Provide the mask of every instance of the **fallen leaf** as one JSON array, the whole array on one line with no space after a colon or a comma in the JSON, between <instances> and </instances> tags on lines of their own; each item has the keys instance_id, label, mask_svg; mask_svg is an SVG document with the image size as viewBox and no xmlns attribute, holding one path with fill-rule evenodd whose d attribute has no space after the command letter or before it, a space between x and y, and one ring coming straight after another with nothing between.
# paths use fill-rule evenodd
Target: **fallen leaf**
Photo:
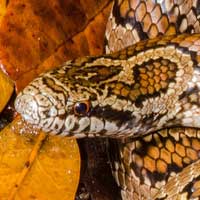
<instances>
[{"instance_id":1,"label":"fallen leaf","mask_svg":"<svg viewBox=\"0 0 200 200\"><path fill-rule=\"evenodd\" d=\"M1 68L4 69L12 80L16 81L16 83L21 81L20 79L21 75L35 69L50 56L61 46L68 40L85 29L90 22L96 17L101 10L109 4L109 0L103 0L99 1L87 0L87 6L84 2L78 3L77 1L51 0L36 1L34 0L16 0L9 2L6 12L2 20L0 28L0 58Z\"/></svg>"},{"instance_id":2,"label":"fallen leaf","mask_svg":"<svg viewBox=\"0 0 200 200\"><path fill-rule=\"evenodd\" d=\"M14 88L14 84L7 76L4 72L0 70L0 84L1 82L0 87L1 94L0 103L0 112L1 112L9 100L13 92ZM1 23L4 15L5 15L7 7L7 1L5 0L0 0L0 25Z\"/></svg>"},{"instance_id":3,"label":"fallen leaf","mask_svg":"<svg viewBox=\"0 0 200 200\"><path fill-rule=\"evenodd\" d=\"M3 110L10 98L14 90L14 85L13 81L9 80L11 79L9 78L0 70L0 89L1 93L0 104L0 113Z\"/></svg>"},{"instance_id":4,"label":"fallen leaf","mask_svg":"<svg viewBox=\"0 0 200 200\"><path fill-rule=\"evenodd\" d=\"M41 140L41 137L37 138L38 131L34 129L26 124L22 123L21 119L18 118L0 132L0 171L0 200L9 199L14 199L18 200L25 199L56 200L54 199L65 200L74 200L75 194L79 180L80 162L79 152L77 144L73 139L49 136L45 140ZM28 168L27 173L23 172ZM37 148L41 145L41 148ZM32 159L33 163L30 162ZM42 139L44 139L43 135Z\"/></svg>"},{"instance_id":5,"label":"fallen leaf","mask_svg":"<svg viewBox=\"0 0 200 200\"><path fill-rule=\"evenodd\" d=\"M51 69L55 67L56 66L58 66L68 60L83 56L92 55L99 55L103 53L104 49L104 36L107 20L111 9L112 3L111 1L105 8L103 8L98 14L98 15L93 18L84 29L76 34L62 45L50 56L42 63L36 68L33 69L26 73L22 74L21 74L20 78L16 80L16 84L17 90L19 90L23 89L26 84L31 80L43 72Z\"/></svg>"},{"instance_id":6,"label":"fallen leaf","mask_svg":"<svg viewBox=\"0 0 200 200\"><path fill-rule=\"evenodd\" d=\"M7 0L0 0L0 23L1 21L4 16L5 15L8 2Z\"/></svg>"}]
</instances>

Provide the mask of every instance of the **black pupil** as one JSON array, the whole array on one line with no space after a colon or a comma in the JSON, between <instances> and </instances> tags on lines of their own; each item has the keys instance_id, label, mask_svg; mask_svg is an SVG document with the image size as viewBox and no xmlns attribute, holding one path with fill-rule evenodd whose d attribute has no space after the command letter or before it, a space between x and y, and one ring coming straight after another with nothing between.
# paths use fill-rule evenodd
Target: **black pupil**
<instances>
[{"instance_id":1,"label":"black pupil","mask_svg":"<svg viewBox=\"0 0 200 200\"><path fill-rule=\"evenodd\" d=\"M76 105L76 109L75 107L77 113L80 114L86 114L87 110L87 105L84 103L77 103Z\"/></svg>"}]
</instances>

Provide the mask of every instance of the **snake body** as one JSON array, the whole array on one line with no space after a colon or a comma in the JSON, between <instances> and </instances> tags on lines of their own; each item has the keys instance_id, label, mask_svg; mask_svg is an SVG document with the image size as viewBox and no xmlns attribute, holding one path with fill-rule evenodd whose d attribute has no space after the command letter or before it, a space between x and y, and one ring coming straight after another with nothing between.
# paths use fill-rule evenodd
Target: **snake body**
<instances>
[{"instance_id":1,"label":"snake body","mask_svg":"<svg viewBox=\"0 0 200 200\"><path fill-rule=\"evenodd\" d=\"M57 134L65 136L84 137L99 137L122 138L117 144L110 146L113 163L113 172L120 188L123 199L197 199L200 194L199 190L200 170L199 152L200 148L200 133L196 128L200 128L200 33L200 27L198 18L200 1L185 1L181 0L173 1L125 1L115 1L114 7L108 23L106 35L107 39L107 51L114 52L106 55L80 58L67 62L56 69L43 74L31 82L18 96L15 102L16 110L29 122L52 134ZM189 127L193 128L164 129L175 126ZM120 51L118 50L127 46L131 41L135 44Z\"/></svg>"}]
</instances>

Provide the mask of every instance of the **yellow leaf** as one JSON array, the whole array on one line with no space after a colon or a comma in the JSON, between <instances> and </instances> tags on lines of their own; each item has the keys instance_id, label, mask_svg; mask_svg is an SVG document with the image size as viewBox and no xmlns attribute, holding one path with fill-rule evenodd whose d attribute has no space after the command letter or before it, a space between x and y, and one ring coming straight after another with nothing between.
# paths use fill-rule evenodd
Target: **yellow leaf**
<instances>
[{"instance_id":1,"label":"yellow leaf","mask_svg":"<svg viewBox=\"0 0 200 200\"><path fill-rule=\"evenodd\" d=\"M14 88L14 83L9 79L11 78L7 77L0 69L0 84L1 82L0 87L1 94L0 103L0 112L2 111L8 102L13 92Z\"/></svg>"},{"instance_id":2,"label":"yellow leaf","mask_svg":"<svg viewBox=\"0 0 200 200\"><path fill-rule=\"evenodd\" d=\"M0 21L1 21L3 16L4 16L6 12L7 2L9 1L5 0L0 0Z\"/></svg>"},{"instance_id":3,"label":"yellow leaf","mask_svg":"<svg viewBox=\"0 0 200 200\"><path fill-rule=\"evenodd\" d=\"M45 138L44 133L37 135L38 131L34 130L34 134L31 134L33 129L19 119L16 119L0 133L0 199L2 200L6 199L25 200L31 199L48 200L53 200L57 199L62 200L74 200L75 194L79 180L80 162L79 152L77 144L75 140L71 139L49 136Z\"/></svg>"},{"instance_id":4,"label":"yellow leaf","mask_svg":"<svg viewBox=\"0 0 200 200\"><path fill-rule=\"evenodd\" d=\"M2 111L8 102L13 92L14 88L14 84L8 76L1 70L2 69L2 65L1 67L0 72L0 84L1 82L0 87L1 94L0 103L0 112ZM5 0L0 0L0 25L2 20L2 19L6 12L7 8L7 1Z\"/></svg>"}]
</instances>

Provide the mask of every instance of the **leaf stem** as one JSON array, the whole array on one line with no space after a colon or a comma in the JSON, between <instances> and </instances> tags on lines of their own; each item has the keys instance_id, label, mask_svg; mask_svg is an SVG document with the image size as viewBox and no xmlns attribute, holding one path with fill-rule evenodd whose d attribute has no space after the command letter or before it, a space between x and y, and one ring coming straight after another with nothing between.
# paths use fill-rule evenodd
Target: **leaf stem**
<instances>
[{"instance_id":1,"label":"leaf stem","mask_svg":"<svg viewBox=\"0 0 200 200\"><path fill-rule=\"evenodd\" d=\"M20 185L21 185L25 177L28 173L32 165L37 157L38 153L40 149L43 144L44 140L47 138L47 134L43 133L45 132L40 131L40 132L37 139L35 144L31 152L29 157L24 166L24 167L18 177L15 184L10 193L8 197L8 200L14 200Z\"/></svg>"}]
</instances>

